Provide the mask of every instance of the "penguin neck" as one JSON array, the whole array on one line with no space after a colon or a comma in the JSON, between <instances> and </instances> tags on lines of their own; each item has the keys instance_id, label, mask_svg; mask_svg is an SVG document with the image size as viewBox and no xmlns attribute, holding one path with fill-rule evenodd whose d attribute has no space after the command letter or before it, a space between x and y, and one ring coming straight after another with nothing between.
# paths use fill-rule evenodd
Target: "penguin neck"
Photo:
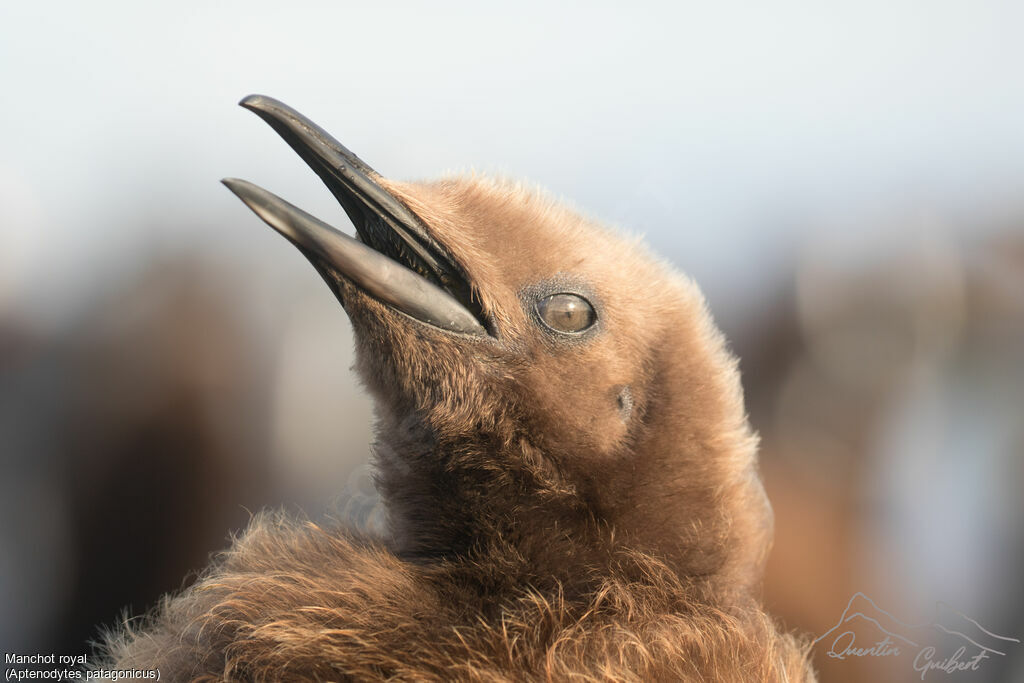
<instances>
[{"instance_id":1,"label":"penguin neck","mask_svg":"<svg viewBox=\"0 0 1024 683\"><path fill-rule=\"evenodd\" d=\"M406 429L401 438L377 444L378 486L386 506L395 551L409 560L471 566L499 566L509 585L535 585L539 582L554 581L564 584L578 581L581 575L609 561L611 540L606 528L595 521L573 487L564 482L543 455L525 437L483 431L443 438L419 429Z\"/></svg>"},{"instance_id":2,"label":"penguin neck","mask_svg":"<svg viewBox=\"0 0 1024 683\"><path fill-rule=\"evenodd\" d=\"M400 557L416 562L466 567L464 584L501 575L509 587L550 583L587 590L589 583L615 572L629 571L632 559L642 555L689 580L738 586L746 593L756 585L770 537L771 518L756 471L753 441L746 429L736 428L733 438L716 440L707 435L683 440L673 429L654 427L635 446L644 456L617 459L598 468L573 468L570 458L548 458L513 419L446 432L406 413L403 420L381 420L377 449L378 485L388 512L393 548ZM688 472L701 472L701 477L684 476ZM488 593L501 593L489 584Z\"/></svg>"}]
</instances>

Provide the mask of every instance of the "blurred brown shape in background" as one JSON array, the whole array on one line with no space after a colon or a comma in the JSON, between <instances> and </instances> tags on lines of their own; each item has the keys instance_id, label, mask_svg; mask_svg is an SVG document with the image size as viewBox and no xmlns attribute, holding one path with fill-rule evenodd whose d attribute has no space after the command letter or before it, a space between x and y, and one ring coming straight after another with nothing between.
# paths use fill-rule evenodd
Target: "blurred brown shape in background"
<instances>
[{"instance_id":1,"label":"blurred brown shape in background","mask_svg":"<svg viewBox=\"0 0 1024 683\"><path fill-rule=\"evenodd\" d=\"M909 623L932 620L935 601L949 601L995 631L1018 637L1024 632L1024 592L1015 579L1024 567L1024 504L1014 493L1020 486L1024 404L1024 233L1014 227L986 240L957 245L936 230L904 221L894 225L883 240L857 244L857 230L846 233L849 239L810 247L795 272L795 286L777 299L777 307L737 340L752 419L762 436L762 468L776 515L776 540L767 571L765 593L769 606L788 623L818 637L834 625L852 596L860 590ZM912 655L895 658L852 657L842 660L826 657L826 642L814 649L822 681L912 680ZM1021 652L989 662L969 680L1019 680Z\"/></svg>"},{"instance_id":2,"label":"blurred brown shape in background","mask_svg":"<svg viewBox=\"0 0 1024 683\"><path fill-rule=\"evenodd\" d=\"M13 576L3 577L10 591L3 621L4 641L27 651L81 652L100 624L114 624L124 608L138 614L207 563L209 553L224 545L228 531L242 526L248 516L243 505L260 506L267 496L266 421L269 385L254 348L245 341L244 327L223 295L223 282L210 278L198 261L180 260L155 264L105 293L58 336L41 338L14 320L4 321L0 333L0 400L3 414L5 538L16 542L5 550Z\"/></svg>"},{"instance_id":3,"label":"blurred brown shape in background","mask_svg":"<svg viewBox=\"0 0 1024 683\"><path fill-rule=\"evenodd\" d=\"M138 614L203 566L255 509L286 502L318 515L336 499L335 513L362 526L380 526L380 515L367 471L369 405L350 374L351 342L333 326L346 324L332 302L289 292L258 315L238 303L241 278L222 262L186 256L156 262L113 285L60 331L40 332L11 313L0 324L0 395L3 448L4 642L21 651L83 652L99 624L113 624L124 607ZM762 469L776 515L776 541L766 575L765 600L788 625L816 636L831 628L854 592L862 591L909 621L927 621L926 602L949 601L997 632L1024 634L1024 594L1017 579L1024 565L1021 452L1024 385L1024 234L1011 222L985 238L956 243L934 224L901 220L867 244L855 237L810 244L793 269L791 285L778 288L753 321L727 331L740 358L751 418L763 438ZM823 681L904 680L907 661L876 659L834 661L815 651ZM974 680L1014 680L1017 656L989 662Z\"/></svg>"}]
</instances>

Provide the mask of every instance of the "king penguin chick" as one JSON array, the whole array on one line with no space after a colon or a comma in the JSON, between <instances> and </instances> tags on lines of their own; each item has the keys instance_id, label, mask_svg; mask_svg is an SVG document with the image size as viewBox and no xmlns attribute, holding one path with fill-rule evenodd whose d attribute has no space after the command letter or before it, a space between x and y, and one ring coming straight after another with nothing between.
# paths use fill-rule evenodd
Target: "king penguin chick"
<instances>
[{"instance_id":1,"label":"king penguin chick","mask_svg":"<svg viewBox=\"0 0 1024 683\"><path fill-rule=\"evenodd\" d=\"M359 373L376 401L376 482L389 515L386 538L375 539L274 514L260 515L189 589L163 603L144 623L107 637L105 667L160 671L163 680L242 681L324 680L483 681L813 681L804 640L779 630L760 605L756 595L773 524L756 467L756 442L745 416L737 368L695 285L642 248L531 190L475 177L411 184L386 180L307 118L271 97L249 96L240 103L270 124L323 180L356 226L355 240L255 185L239 180L223 181L256 214L300 249L338 297L354 325Z\"/></svg>"}]
</instances>

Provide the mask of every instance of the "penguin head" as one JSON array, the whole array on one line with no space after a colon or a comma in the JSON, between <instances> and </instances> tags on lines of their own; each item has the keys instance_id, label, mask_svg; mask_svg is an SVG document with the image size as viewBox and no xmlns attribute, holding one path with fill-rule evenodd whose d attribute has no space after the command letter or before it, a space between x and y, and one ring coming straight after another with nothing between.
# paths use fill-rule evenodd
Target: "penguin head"
<instances>
[{"instance_id":1,"label":"penguin head","mask_svg":"<svg viewBox=\"0 0 1024 683\"><path fill-rule=\"evenodd\" d=\"M376 401L379 419L377 450L384 492L400 518L437 514L436 524L421 524L408 535L452 543L440 527L472 526L482 519L506 520L489 528L515 534L521 520L507 517L532 508L563 529L573 521L613 529L636 546L664 551L693 572L708 573L733 568L753 575L767 545L770 516L754 466L755 441L745 417L736 365L693 283L651 254L637 239L625 238L530 188L475 176L428 183L400 183L385 179L301 114L269 97L251 96L241 102L268 122L319 175L352 219L358 235L354 240L272 194L241 180L224 183L310 260L346 309L355 331L359 372ZM748 551L726 553L731 533L748 537ZM456 501L466 514L447 509L438 497Z\"/></svg>"},{"instance_id":2,"label":"penguin head","mask_svg":"<svg viewBox=\"0 0 1024 683\"><path fill-rule=\"evenodd\" d=\"M374 383L376 396L383 399L410 374L416 379L401 394L414 397L418 411L443 410L438 426L474 430L481 419L490 424L515 415L523 430L546 455L566 464L576 458L589 467L610 459L624 459L654 414L648 410L665 378L665 361L683 354L695 361L694 352L684 350L695 333L711 331L693 329L706 321L703 299L696 287L650 254L638 240L626 238L559 204L537 189L472 176L424 184L387 183L388 190L416 213L437 242L444 245L471 285L484 334L464 335L417 323L378 306L373 313L383 324L365 335L371 339L402 335L405 363L366 348L366 376L384 380ZM388 370L405 366L399 376Z\"/></svg>"}]
</instances>

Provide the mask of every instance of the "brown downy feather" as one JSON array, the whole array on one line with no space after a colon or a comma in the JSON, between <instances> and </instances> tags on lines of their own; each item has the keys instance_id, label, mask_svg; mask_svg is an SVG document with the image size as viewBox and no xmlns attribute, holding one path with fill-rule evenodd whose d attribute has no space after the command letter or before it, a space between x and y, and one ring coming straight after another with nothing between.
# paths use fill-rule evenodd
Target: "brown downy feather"
<instances>
[{"instance_id":1,"label":"brown downy feather","mask_svg":"<svg viewBox=\"0 0 1024 683\"><path fill-rule=\"evenodd\" d=\"M771 535L771 514L756 469L756 440L745 419L738 372L696 286L653 257L637 241L625 240L531 190L472 177L416 185L385 183L464 268L498 333L495 342L476 343L408 319L342 280L338 291L356 331L359 373L376 400L379 419L375 451L379 487L389 512L389 534L384 539L365 539L281 516L261 515L190 589L162 604L148 619L107 639L108 666L160 669L165 680L606 680L813 681L805 642L779 630L758 604L757 590ZM538 327L529 310L534 294L567 289L585 294L598 311L599 328L579 339L559 340Z\"/></svg>"}]
</instances>

